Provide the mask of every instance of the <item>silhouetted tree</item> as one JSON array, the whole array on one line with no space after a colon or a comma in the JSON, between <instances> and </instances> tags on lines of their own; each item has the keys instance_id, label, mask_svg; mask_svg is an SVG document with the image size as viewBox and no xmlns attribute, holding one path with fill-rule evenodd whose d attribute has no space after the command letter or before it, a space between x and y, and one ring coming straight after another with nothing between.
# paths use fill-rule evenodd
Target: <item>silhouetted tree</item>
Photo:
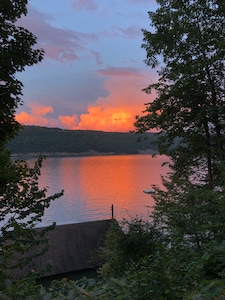
<instances>
[{"instance_id":1,"label":"silhouetted tree","mask_svg":"<svg viewBox=\"0 0 225 300\"><path fill-rule=\"evenodd\" d=\"M61 196L63 192L50 196L46 196L47 188L39 189L38 184L42 159L38 159L33 168L29 166L25 161L11 161L9 152L5 148L6 142L16 134L20 126L15 119L15 115L16 109L21 102L22 90L23 84L16 77L17 73L23 71L26 66L31 66L41 61L43 57L43 49L35 49L36 37L26 29L18 26L16 22L22 15L27 13L27 0L1 0L0 3L0 229L0 295L1 299L9 299L7 295L13 291L13 281L9 280L13 273L12 269L16 267L22 267L32 262L31 258L42 253L46 248L46 240L43 236L44 232L52 228L51 226L37 233L34 228L42 219L45 209L49 206L51 201ZM18 299L16 296L10 299ZM5 290L5 295L1 294Z\"/></svg>"},{"instance_id":2,"label":"silhouetted tree","mask_svg":"<svg viewBox=\"0 0 225 300\"><path fill-rule=\"evenodd\" d=\"M0 189L10 180L12 173L8 168L10 164L9 155L4 147L9 138L13 137L17 132L19 128L19 124L15 119L16 108L22 103L22 91L23 83L16 78L17 73L23 71L26 66L31 66L41 61L43 57L43 50L34 48L36 41L36 37L30 32L28 30L17 25L16 22L21 16L27 14L27 1L23 0L2 0L0 3Z\"/></svg>"},{"instance_id":3,"label":"silhouetted tree","mask_svg":"<svg viewBox=\"0 0 225 300\"><path fill-rule=\"evenodd\" d=\"M2 146L10 137L14 136L20 126L15 119L15 111L21 101L23 83L16 78L16 73L23 71L26 66L31 66L41 61L43 57L43 50L34 48L36 41L36 37L26 29L17 25L16 22L22 15L26 15L27 11L26 6L28 1L22 0L2 0L0 3L0 62L1 60L0 69L0 145Z\"/></svg>"},{"instance_id":4,"label":"silhouetted tree","mask_svg":"<svg viewBox=\"0 0 225 300\"><path fill-rule=\"evenodd\" d=\"M157 68L159 78L158 82L150 85L145 89L146 94L155 90L157 94L156 100L146 105L144 116L138 116L135 124L138 131L143 132L153 129L157 129L159 133L158 146L161 154L166 154L170 159L171 172L163 182L168 191L157 190L155 197L156 204L155 213L155 220L162 224L177 237L200 246L203 241L218 236L222 237L225 232L225 193L224 189L225 177L224 159L225 155L225 54L225 2L217 0L180 1L174 0L172 1L157 1L159 8L154 12L149 12L152 27L152 31L143 30L144 38L143 47L147 52L146 64L153 68Z\"/></svg>"}]
</instances>

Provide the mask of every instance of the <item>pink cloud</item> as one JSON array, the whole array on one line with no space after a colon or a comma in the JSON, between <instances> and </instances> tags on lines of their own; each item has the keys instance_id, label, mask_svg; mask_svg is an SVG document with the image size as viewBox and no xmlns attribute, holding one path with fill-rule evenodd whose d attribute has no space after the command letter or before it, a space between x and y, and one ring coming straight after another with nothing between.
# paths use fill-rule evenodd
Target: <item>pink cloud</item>
<instances>
[{"instance_id":1,"label":"pink cloud","mask_svg":"<svg viewBox=\"0 0 225 300\"><path fill-rule=\"evenodd\" d=\"M18 25L22 26L28 29L37 36L38 47L42 47L45 51L45 56L54 60L65 63L76 60L83 59L85 51L89 55L93 54L86 48L89 42L98 42L98 37L94 34L88 34L80 32L67 29L58 28L51 25L50 22L53 18L50 15L39 12L30 5L28 7L28 12L27 16L22 18L18 21Z\"/></svg>"},{"instance_id":2,"label":"pink cloud","mask_svg":"<svg viewBox=\"0 0 225 300\"><path fill-rule=\"evenodd\" d=\"M115 77L119 76L123 77L124 76L135 77L139 77L140 75L137 69L133 68L125 68L113 67L109 67L106 69L102 69L98 70L98 73L102 76L111 76L109 77L117 76Z\"/></svg>"},{"instance_id":3,"label":"pink cloud","mask_svg":"<svg viewBox=\"0 0 225 300\"><path fill-rule=\"evenodd\" d=\"M92 11L97 10L98 7L95 1L93 0L71 0L71 4L72 8L73 8L77 11L85 10L88 11Z\"/></svg>"},{"instance_id":4,"label":"pink cloud","mask_svg":"<svg viewBox=\"0 0 225 300\"><path fill-rule=\"evenodd\" d=\"M130 39L134 39L140 37L144 36L143 35L143 34L141 30L138 26L134 25L136 26L130 26L126 28L119 27L115 27L115 29L123 34L123 37Z\"/></svg>"},{"instance_id":5,"label":"pink cloud","mask_svg":"<svg viewBox=\"0 0 225 300\"><path fill-rule=\"evenodd\" d=\"M102 65L103 63L103 62L99 53L95 51L92 50L91 52L93 56L95 59L97 65Z\"/></svg>"},{"instance_id":6,"label":"pink cloud","mask_svg":"<svg viewBox=\"0 0 225 300\"><path fill-rule=\"evenodd\" d=\"M117 26L111 26L113 27L109 30L105 30L104 28L100 34L101 38L107 38L112 39L117 38L122 36L122 38L131 39L143 38L143 34L139 25L135 25L124 28Z\"/></svg>"}]
</instances>

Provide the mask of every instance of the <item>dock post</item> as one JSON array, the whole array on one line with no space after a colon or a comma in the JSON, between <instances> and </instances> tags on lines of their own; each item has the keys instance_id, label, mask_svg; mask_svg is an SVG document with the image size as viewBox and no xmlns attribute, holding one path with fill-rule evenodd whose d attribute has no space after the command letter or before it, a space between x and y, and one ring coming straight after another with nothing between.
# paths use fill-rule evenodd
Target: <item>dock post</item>
<instances>
[{"instance_id":1,"label":"dock post","mask_svg":"<svg viewBox=\"0 0 225 300\"><path fill-rule=\"evenodd\" d=\"M112 203L111 209L112 215L112 219L114 219L114 205Z\"/></svg>"}]
</instances>

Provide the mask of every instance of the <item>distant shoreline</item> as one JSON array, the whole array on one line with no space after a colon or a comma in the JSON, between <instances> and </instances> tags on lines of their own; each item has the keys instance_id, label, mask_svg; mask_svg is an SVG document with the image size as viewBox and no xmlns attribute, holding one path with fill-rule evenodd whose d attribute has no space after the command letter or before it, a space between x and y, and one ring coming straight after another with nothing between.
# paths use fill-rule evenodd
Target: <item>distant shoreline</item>
<instances>
[{"instance_id":1,"label":"distant shoreline","mask_svg":"<svg viewBox=\"0 0 225 300\"><path fill-rule=\"evenodd\" d=\"M143 137L138 136L133 133L117 133L94 131L86 131L64 130L34 126L26 126L15 138L10 140L7 145L7 149L9 150L13 157L19 157L23 156L33 157L37 157L41 155L46 156L65 157L72 156L76 157L81 156L119 155L138 154L152 154L158 151L157 144L156 146L157 136L153 133L146 133L141 136Z\"/></svg>"},{"instance_id":2,"label":"distant shoreline","mask_svg":"<svg viewBox=\"0 0 225 300\"><path fill-rule=\"evenodd\" d=\"M151 155L156 154L152 149L149 149L145 150L141 150L137 153L122 153L108 152L106 153L104 152L90 151L78 153L72 152L73 153L67 152L50 152L46 153L42 152L22 153L12 153L10 154L12 158L23 157L37 157L41 156L48 157L70 157L89 156L105 156L116 155L114 156L121 155L128 155L151 154Z\"/></svg>"}]
</instances>

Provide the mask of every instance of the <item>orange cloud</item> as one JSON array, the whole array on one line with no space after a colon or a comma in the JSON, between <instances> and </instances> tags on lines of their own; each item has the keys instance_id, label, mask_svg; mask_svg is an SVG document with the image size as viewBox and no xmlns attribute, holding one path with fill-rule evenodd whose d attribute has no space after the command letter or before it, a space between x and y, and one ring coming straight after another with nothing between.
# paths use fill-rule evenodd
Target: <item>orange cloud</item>
<instances>
[{"instance_id":1,"label":"orange cloud","mask_svg":"<svg viewBox=\"0 0 225 300\"><path fill-rule=\"evenodd\" d=\"M21 113L17 114L16 115L16 120L21 124L30 125L49 126L56 126L56 122L57 123L54 119L49 119L48 115L49 113L53 113L53 108L50 106L46 106L36 103L30 103L29 105L30 109L30 113L29 113L22 111Z\"/></svg>"},{"instance_id":2,"label":"orange cloud","mask_svg":"<svg viewBox=\"0 0 225 300\"><path fill-rule=\"evenodd\" d=\"M105 83L105 88L108 93L108 97L100 97L93 103L87 107L87 112L82 114L79 116L75 113L68 115L60 115L57 117L52 117L53 109L51 106L46 106L35 103L30 104L30 113L22 112L16 115L17 121L22 124L64 128L75 130L95 130L121 132L127 132L134 129L135 116L141 113L144 109L144 103L149 103L154 96L155 95L149 96L141 90L149 84L146 81L146 75L138 73L131 69L121 70L123 69L110 68L112 69L104 71L107 75L107 79Z\"/></svg>"},{"instance_id":3,"label":"orange cloud","mask_svg":"<svg viewBox=\"0 0 225 300\"><path fill-rule=\"evenodd\" d=\"M106 107L99 106L95 106L89 107L88 112L87 114L82 114L80 118L79 128L87 129L87 128L96 130L113 131L128 131L132 129L133 129L132 124L133 116L134 115L128 112L126 107Z\"/></svg>"},{"instance_id":4,"label":"orange cloud","mask_svg":"<svg viewBox=\"0 0 225 300\"><path fill-rule=\"evenodd\" d=\"M125 132L134 129L133 124L135 120L135 116L143 111L144 107L144 103L151 101L150 97L140 90L148 85L144 83L146 82L146 76L145 76L136 72L122 72L119 68L118 70L114 69L112 73L108 72L110 77L105 84L105 88L110 95L105 98L98 98L94 104L88 106L87 113L81 114L79 122L75 116L60 116L59 118L68 129L87 129L109 131L120 131Z\"/></svg>"},{"instance_id":5,"label":"orange cloud","mask_svg":"<svg viewBox=\"0 0 225 300\"><path fill-rule=\"evenodd\" d=\"M77 115L74 115L70 116L59 116L58 118L65 127L69 129L76 129L77 123L78 123L78 119Z\"/></svg>"}]
</instances>

